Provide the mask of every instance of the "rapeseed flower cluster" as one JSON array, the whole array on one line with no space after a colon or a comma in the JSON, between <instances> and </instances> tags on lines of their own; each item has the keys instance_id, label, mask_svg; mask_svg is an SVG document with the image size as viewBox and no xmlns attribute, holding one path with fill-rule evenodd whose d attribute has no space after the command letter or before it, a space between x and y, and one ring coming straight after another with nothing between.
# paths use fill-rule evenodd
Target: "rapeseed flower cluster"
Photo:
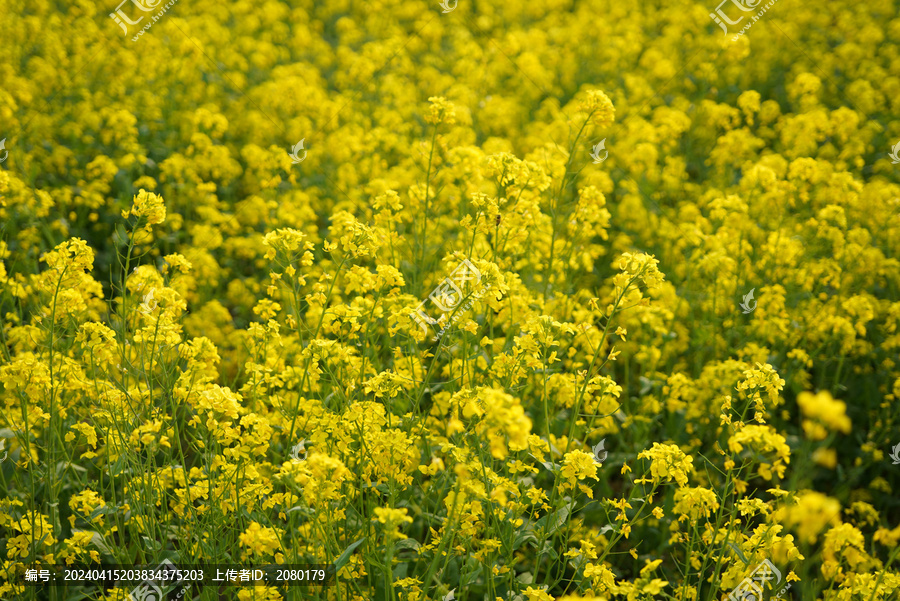
<instances>
[{"instance_id":1,"label":"rapeseed flower cluster","mask_svg":"<svg viewBox=\"0 0 900 601\"><path fill-rule=\"evenodd\" d=\"M173 4L147 28L149 3L35 2L0 11L0 281L0 599L126 599L131 587L79 583L66 592L24 586L23 571L32 564L173 563L331 564L337 570L333 585L303 587L303 598L332 601L578 601L721 601L766 559L779 570L788 597L826 601L889 601L900 596L899 464L900 430L900 170L888 153L900 139L897 10L886 0L776 5L735 41L723 40L710 4L589 1L437 2L229 1ZM300 598L295 591L250 585L231 590L244 601ZM185 592L190 601L218 599L212 586Z\"/></svg>"}]
</instances>

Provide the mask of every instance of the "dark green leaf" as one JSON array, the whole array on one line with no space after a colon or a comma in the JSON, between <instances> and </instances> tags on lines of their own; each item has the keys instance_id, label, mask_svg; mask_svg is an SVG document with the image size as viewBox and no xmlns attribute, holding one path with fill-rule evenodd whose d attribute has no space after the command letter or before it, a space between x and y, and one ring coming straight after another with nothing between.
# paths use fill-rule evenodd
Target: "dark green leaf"
<instances>
[{"instance_id":1,"label":"dark green leaf","mask_svg":"<svg viewBox=\"0 0 900 601\"><path fill-rule=\"evenodd\" d=\"M335 572L339 571L343 567L347 564L353 551L363 543L366 537L363 537L348 546L341 554L334 563Z\"/></svg>"},{"instance_id":2,"label":"dark green leaf","mask_svg":"<svg viewBox=\"0 0 900 601\"><path fill-rule=\"evenodd\" d=\"M569 514L569 510L567 506L565 506L560 509L545 516L537 520L535 530L545 536L547 536L557 531L567 521Z\"/></svg>"},{"instance_id":3,"label":"dark green leaf","mask_svg":"<svg viewBox=\"0 0 900 601\"><path fill-rule=\"evenodd\" d=\"M745 565L749 565L749 561L738 546L732 542L727 542L728 546L735 552Z\"/></svg>"}]
</instances>

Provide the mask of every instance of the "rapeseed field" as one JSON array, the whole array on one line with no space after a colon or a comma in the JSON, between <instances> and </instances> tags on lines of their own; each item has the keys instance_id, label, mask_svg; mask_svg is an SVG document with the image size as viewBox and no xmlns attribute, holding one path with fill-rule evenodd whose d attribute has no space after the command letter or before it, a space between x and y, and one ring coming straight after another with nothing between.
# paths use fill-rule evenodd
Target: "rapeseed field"
<instances>
[{"instance_id":1,"label":"rapeseed field","mask_svg":"<svg viewBox=\"0 0 900 601\"><path fill-rule=\"evenodd\" d=\"M900 589L900 13L892 0L781 1L442 0L171 0L4 0L0 20L0 600L20 600L635 601L897 601ZM192 571L218 565L288 567L289 585L268 580L230 585L105 576L95 570L164 564ZM44 577L79 566L96 571L53 586Z\"/></svg>"}]
</instances>

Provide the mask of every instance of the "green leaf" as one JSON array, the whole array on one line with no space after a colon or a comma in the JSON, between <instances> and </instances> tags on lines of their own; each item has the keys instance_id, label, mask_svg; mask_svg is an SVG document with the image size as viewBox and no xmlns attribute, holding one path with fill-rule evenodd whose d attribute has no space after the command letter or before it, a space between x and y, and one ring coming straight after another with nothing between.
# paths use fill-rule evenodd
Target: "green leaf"
<instances>
[{"instance_id":1,"label":"green leaf","mask_svg":"<svg viewBox=\"0 0 900 601\"><path fill-rule=\"evenodd\" d=\"M584 556L577 556L579 557L569 559L568 563L576 572L580 572L584 566L588 562Z\"/></svg>"},{"instance_id":2,"label":"green leaf","mask_svg":"<svg viewBox=\"0 0 900 601\"><path fill-rule=\"evenodd\" d=\"M401 562L393 569L392 575L395 581L400 580L406 578L409 568L409 562Z\"/></svg>"},{"instance_id":3,"label":"green leaf","mask_svg":"<svg viewBox=\"0 0 900 601\"><path fill-rule=\"evenodd\" d=\"M460 583L460 588L464 589L464 590L475 583L481 575L483 571L483 565L479 563L475 569L468 570L463 578Z\"/></svg>"},{"instance_id":4,"label":"green leaf","mask_svg":"<svg viewBox=\"0 0 900 601\"><path fill-rule=\"evenodd\" d=\"M421 547L420 543L414 539L409 538L398 541L394 547L398 550L408 549L417 550Z\"/></svg>"},{"instance_id":5,"label":"green leaf","mask_svg":"<svg viewBox=\"0 0 900 601\"><path fill-rule=\"evenodd\" d=\"M745 565L749 565L749 561L744 554L740 548L732 542L727 542L728 546L732 548L732 549L739 557Z\"/></svg>"},{"instance_id":6,"label":"green leaf","mask_svg":"<svg viewBox=\"0 0 900 601\"><path fill-rule=\"evenodd\" d=\"M363 537L348 546L341 554L334 563L335 572L339 571L343 567L349 562L349 559L354 550L362 544L367 537Z\"/></svg>"},{"instance_id":7,"label":"green leaf","mask_svg":"<svg viewBox=\"0 0 900 601\"><path fill-rule=\"evenodd\" d=\"M147 549L153 554L155 554L162 549L162 545L159 541L153 540L146 536L141 536L145 544Z\"/></svg>"},{"instance_id":8,"label":"green leaf","mask_svg":"<svg viewBox=\"0 0 900 601\"><path fill-rule=\"evenodd\" d=\"M567 520L569 516L569 510L567 506L566 506L537 520L536 525L536 531L542 532L542 535L547 536L557 531Z\"/></svg>"},{"instance_id":9,"label":"green leaf","mask_svg":"<svg viewBox=\"0 0 900 601\"><path fill-rule=\"evenodd\" d=\"M125 465L126 459L124 455L120 455L114 463L109 468L109 472L112 477L118 476L122 471L123 466Z\"/></svg>"},{"instance_id":10,"label":"green leaf","mask_svg":"<svg viewBox=\"0 0 900 601\"><path fill-rule=\"evenodd\" d=\"M529 530L526 530L519 533L516 537L513 543L513 551L517 550L521 545L530 540L535 542L536 547L537 539L533 532Z\"/></svg>"},{"instance_id":11,"label":"green leaf","mask_svg":"<svg viewBox=\"0 0 900 601\"><path fill-rule=\"evenodd\" d=\"M95 531L89 531L92 536L91 542L100 550L107 555L113 555L112 551L106 543L101 534Z\"/></svg>"},{"instance_id":12,"label":"green leaf","mask_svg":"<svg viewBox=\"0 0 900 601\"><path fill-rule=\"evenodd\" d=\"M298 511L302 513L303 515L310 516L315 514L315 510L304 506L299 505L289 509L284 513L289 514Z\"/></svg>"}]
</instances>

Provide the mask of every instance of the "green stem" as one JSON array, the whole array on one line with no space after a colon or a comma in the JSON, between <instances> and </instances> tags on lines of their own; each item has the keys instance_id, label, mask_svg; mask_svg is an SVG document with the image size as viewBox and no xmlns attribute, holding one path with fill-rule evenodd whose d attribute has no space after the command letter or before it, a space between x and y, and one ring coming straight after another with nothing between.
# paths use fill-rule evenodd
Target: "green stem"
<instances>
[{"instance_id":1,"label":"green stem","mask_svg":"<svg viewBox=\"0 0 900 601\"><path fill-rule=\"evenodd\" d=\"M426 178L425 205L425 210L423 216L422 241L420 245L420 260L417 261L418 273L422 272L425 253L429 205L430 185L430 177L433 157L436 139L437 127L436 123L433 132L429 157ZM421 291L421 282L419 282L420 293Z\"/></svg>"},{"instance_id":2,"label":"green stem","mask_svg":"<svg viewBox=\"0 0 900 601\"><path fill-rule=\"evenodd\" d=\"M553 265L555 241L557 234L557 214L558 204L561 199L566 186L573 157L573 153L580 137L590 120L595 111L592 111L581 126L568 152L568 158L566 163L565 170L556 198L551 200L552 226L551 242L550 247L549 260L544 271L544 281L543 300L546 301L550 283L549 278ZM552 204L555 200L556 204Z\"/></svg>"},{"instance_id":3,"label":"green stem","mask_svg":"<svg viewBox=\"0 0 900 601\"><path fill-rule=\"evenodd\" d=\"M54 443L56 436L56 387L54 383L54 351L55 321L57 308L58 294L69 266L66 266L60 276L54 293L49 336L49 369L50 387L49 424L47 458L48 499L50 520L51 526L56 534L61 536L61 526L58 521L58 500L56 490L58 483L55 476L56 445ZM56 598L56 589L52 586L51 597Z\"/></svg>"}]
</instances>

